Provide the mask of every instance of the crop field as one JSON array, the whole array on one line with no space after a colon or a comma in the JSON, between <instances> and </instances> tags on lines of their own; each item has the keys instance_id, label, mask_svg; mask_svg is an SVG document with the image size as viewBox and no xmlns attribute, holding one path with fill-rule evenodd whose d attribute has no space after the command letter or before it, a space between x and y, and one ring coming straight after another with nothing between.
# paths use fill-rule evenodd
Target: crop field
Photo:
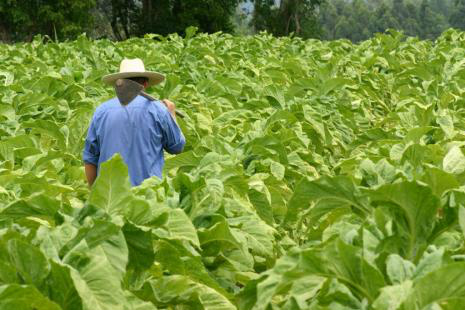
<instances>
[{"instance_id":1,"label":"crop field","mask_svg":"<svg viewBox=\"0 0 465 310\"><path fill-rule=\"evenodd\" d=\"M248 37L196 34L191 29L185 39L178 36L134 38L123 42L93 41L81 36L75 41L59 43L37 36L33 42L10 45L0 44L0 310L452 310L465 309L465 94L465 33L448 30L436 42L423 41L394 32L355 45L346 40L328 42L274 37L264 34ZM102 102L115 96L113 88L102 85L101 76L117 71L122 58L144 59L147 69L165 73L167 81L148 90L154 97L172 99L187 116L178 120L187 141L184 153L176 156L167 155L163 181L155 177L134 188L130 186L126 166L118 155L102 165L99 177L91 189L86 185L82 159L83 143L93 111Z\"/></svg>"}]
</instances>

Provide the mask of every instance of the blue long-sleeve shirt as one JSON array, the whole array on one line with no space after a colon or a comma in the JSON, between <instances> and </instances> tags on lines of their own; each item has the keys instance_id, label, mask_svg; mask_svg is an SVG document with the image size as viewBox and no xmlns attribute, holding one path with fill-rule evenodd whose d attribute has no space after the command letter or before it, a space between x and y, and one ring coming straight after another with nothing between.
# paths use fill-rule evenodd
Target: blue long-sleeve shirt
<instances>
[{"instance_id":1,"label":"blue long-sleeve shirt","mask_svg":"<svg viewBox=\"0 0 465 310\"><path fill-rule=\"evenodd\" d=\"M111 158L115 153L120 153L128 167L131 183L135 186L140 184L147 178L154 176L162 177L162 171L164 163L164 156L163 149L172 154L182 153L185 143L185 139L180 129L163 103L159 101L150 101L142 96L138 96L126 106L121 105L117 98L106 101L97 108L93 116L88 132L83 153L83 159L85 163L93 164L98 167L104 162Z\"/></svg>"}]
</instances>

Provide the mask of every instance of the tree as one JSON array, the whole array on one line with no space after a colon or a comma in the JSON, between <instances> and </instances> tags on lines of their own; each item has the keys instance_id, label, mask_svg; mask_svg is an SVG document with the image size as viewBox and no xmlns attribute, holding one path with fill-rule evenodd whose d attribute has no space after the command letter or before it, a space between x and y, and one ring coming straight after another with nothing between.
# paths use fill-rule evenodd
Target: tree
<instances>
[{"instance_id":1,"label":"tree","mask_svg":"<svg viewBox=\"0 0 465 310\"><path fill-rule=\"evenodd\" d=\"M321 32L317 22L316 10L323 2L323 0L281 0L278 4L273 0L255 0L254 3L255 8L252 22L256 31L266 30L278 36L286 36L293 32L296 35L306 38L316 36Z\"/></svg>"},{"instance_id":2,"label":"tree","mask_svg":"<svg viewBox=\"0 0 465 310\"><path fill-rule=\"evenodd\" d=\"M450 16L452 12L453 6L455 0L430 0L430 4L434 11L439 13L448 19Z\"/></svg>"},{"instance_id":3,"label":"tree","mask_svg":"<svg viewBox=\"0 0 465 310\"><path fill-rule=\"evenodd\" d=\"M400 29L400 26L396 18L393 16L392 11L387 5L383 3L379 7L376 11L375 13L374 28L374 32L381 32L379 33L385 32L388 28Z\"/></svg>"},{"instance_id":4,"label":"tree","mask_svg":"<svg viewBox=\"0 0 465 310\"><path fill-rule=\"evenodd\" d=\"M139 36L149 33L154 33L163 35L167 35L171 33L177 33L183 35L186 28L190 26L196 26L201 32L212 33L220 31L227 32L234 32L234 27L232 20L236 8L240 0L144 0L140 1L130 0L99 0L99 7L110 7L106 10L108 20L110 21L115 37L120 40L128 38L131 36Z\"/></svg>"},{"instance_id":5,"label":"tree","mask_svg":"<svg viewBox=\"0 0 465 310\"><path fill-rule=\"evenodd\" d=\"M197 26L202 32L213 33L220 31L232 33L234 29L232 19L239 1L237 0L205 0L201 1L197 0L174 0L173 12L174 22L177 25L176 32L181 33L189 26Z\"/></svg>"},{"instance_id":6,"label":"tree","mask_svg":"<svg viewBox=\"0 0 465 310\"><path fill-rule=\"evenodd\" d=\"M421 36L424 38L433 39L439 36L442 32L442 31L446 29L447 25L444 17L437 13L433 11L430 5L427 0L423 0L420 7L419 17L419 21L421 28Z\"/></svg>"},{"instance_id":7,"label":"tree","mask_svg":"<svg viewBox=\"0 0 465 310\"><path fill-rule=\"evenodd\" d=\"M463 30L465 30L465 0L456 0L455 3L453 12L450 17L450 23L452 27L457 28Z\"/></svg>"},{"instance_id":8,"label":"tree","mask_svg":"<svg viewBox=\"0 0 465 310\"><path fill-rule=\"evenodd\" d=\"M106 12L108 20L109 20L114 36L117 40L122 40L131 36L134 25L132 21L137 17L137 12L138 8L134 0L109 0L105 1L101 1L99 4L99 10L102 12Z\"/></svg>"},{"instance_id":9,"label":"tree","mask_svg":"<svg viewBox=\"0 0 465 310\"><path fill-rule=\"evenodd\" d=\"M333 2L327 2L321 6L320 17L319 21L323 28L322 32L322 36L326 39L331 40L335 38L335 30L337 23L338 25L339 17L338 12L336 7Z\"/></svg>"},{"instance_id":10,"label":"tree","mask_svg":"<svg viewBox=\"0 0 465 310\"><path fill-rule=\"evenodd\" d=\"M73 38L90 28L92 24L92 18L89 10L95 7L95 0L78 0L74 1L60 0L32 0L28 1L18 0L0 0L0 31L3 35L3 40L31 40L35 34L44 34L54 38L64 39Z\"/></svg>"},{"instance_id":11,"label":"tree","mask_svg":"<svg viewBox=\"0 0 465 310\"><path fill-rule=\"evenodd\" d=\"M351 41L357 42L368 39L371 35L371 24L369 21L370 12L364 0L353 0L351 8L350 13L349 23L353 27L349 26L349 32L352 28L352 33L350 37Z\"/></svg>"},{"instance_id":12,"label":"tree","mask_svg":"<svg viewBox=\"0 0 465 310\"><path fill-rule=\"evenodd\" d=\"M229 32L234 32L233 18L237 5L242 0L72 0L0 0L0 39L9 41L24 40L30 40L36 34L46 34L53 38L64 39L71 39L84 32L91 32L95 37L108 36L118 40L123 40L133 36L139 36L149 33L165 35L176 32L183 35L186 28L190 26L196 26L202 32L212 33L220 31ZM95 30L93 20L100 22L97 26L99 33Z\"/></svg>"},{"instance_id":13,"label":"tree","mask_svg":"<svg viewBox=\"0 0 465 310\"><path fill-rule=\"evenodd\" d=\"M404 0L393 0L392 7L392 13L394 18L401 24L407 17L406 15L407 13L406 7L404 3Z\"/></svg>"},{"instance_id":14,"label":"tree","mask_svg":"<svg viewBox=\"0 0 465 310\"><path fill-rule=\"evenodd\" d=\"M393 28L404 31L406 35L432 39L439 36L446 28L450 27L449 21L454 26L461 29L465 29L465 0L349 0L328 0L326 4L321 6L319 12L319 20L324 30L323 39L332 39L339 36L356 42L369 38L376 32L383 32L389 28ZM334 34L337 29L337 36Z\"/></svg>"},{"instance_id":15,"label":"tree","mask_svg":"<svg viewBox=\"0 0 465 310\"><path fill-rule=\"evenodd\" d=\"M351 39L353 33L351 28L351 24L345 16L342 16L339 20L335 27L334 34L334 38L336 39L340 39L344 38Z\"/></svg>"}]
</instances>

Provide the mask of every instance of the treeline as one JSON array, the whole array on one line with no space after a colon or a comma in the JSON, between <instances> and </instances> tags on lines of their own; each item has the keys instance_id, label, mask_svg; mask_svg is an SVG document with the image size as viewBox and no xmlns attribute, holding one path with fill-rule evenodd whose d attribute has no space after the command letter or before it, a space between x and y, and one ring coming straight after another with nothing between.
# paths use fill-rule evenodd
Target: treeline
<instances>
[{"instance_id":1,"label":"treeline","mask_svg":"<svg viewBox=\"0 0 465 310\"><path fill-rule=\"evenodd\" d=\"M403 30L405 34L419 37L423 39L435 39L445 30L452 27L465 30L465 0L380 0L376 1L370 0L329 0L320 6L318 18L319 28L319 37L328 40L346 38L356 42L370 38L374 33L383 32L389 28Z\"/></svg>"},{"instance_id":2,"label":"treeline","mask_svg":"<svg viewBox=\"0 0 465 310\"><path fill-rule=\"evenodd\" d=\"M0 39L11 41L29 40L36 34L48 35L53 39L72 39L83 32L87 32L91 37L109 37L113 39L122 40L134 36L140 36L146 33L166 34L177 32L182 34L188 26L197 26L202 32L214 32L218 31L233 32L232 17L240 0L95 0L0 0Z\"/></svg>"},{"instance_id":3,"label":"treeline","mask_svg":"<svg viewBox=\"0 0 465 310\"><path fill-rule=\"evenodd\" d=\"M263 30L278 36L294 35L304 38L319 38L328 40L346 38L356 42L370 38L375 33L391 28L403 30L407 35L430 39L434 39L446 29L452 27L465 30L465 0L26 0L0 0L0 42L30 41L37 34L46 35L55 40L73 39L83 32L94 38L106 38L121 40L150 33L165 35L175 33L182 35L189 26L196 26L200 32L213 33L219 31L238 34L253 34ZM248 10L243 11L244 5Z\"/></svg>"},{"instance_id":4,"label":"treeline","mask_svg":"<svg viewBox=\"0 0 465 310\"><path fill-rule=\"evenodd\" d=\"M318 29L315 12L323 0L252 0L96 0L0 0L0 41L16 41L31 40L35 34L47 35L52 39L72 39L83 32L95 38L107 37L118 40L123 40L133 36L141 36L147 33L166 35L172 33L184 35L184 31L190 26L196 26L201 32L212 33L220 31L231 33L235 33L240 23L245 23L249 33L265 30L278 36L287 35L291 33L304 37L311 37L318 33ZM247 16L239 9L241 5L247 5L253 8L253 17Z\"/></svg>"}]
</instances>

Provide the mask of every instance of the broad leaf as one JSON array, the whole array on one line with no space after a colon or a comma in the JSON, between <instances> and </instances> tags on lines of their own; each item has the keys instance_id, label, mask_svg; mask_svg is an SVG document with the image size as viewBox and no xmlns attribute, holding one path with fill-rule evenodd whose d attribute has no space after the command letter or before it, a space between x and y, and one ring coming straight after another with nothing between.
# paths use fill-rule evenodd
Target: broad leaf
<instances>
[{"instance_id":1,"label":"broad leaf","mask_svg":"<svg viewBox=\"0 0 465 310\"><path fill-rule=\"evenodd\" d=\"M101 165L99 175L92 189L89 199L89 203L103 209L110 214L115 214L121 212L127 205L131 199L130 185L128 177L128 169L120 155L116 155L106 162Z\"/></svg>"},{"instance_id":2,"label":"broad leaf","mask_svg":"<svg viewBox=\"0 0 465 310\"><path fill-rule=\"evenodd\" d=\"M57 304L53 302L43 295L33 286L14 284L10 284L6 285L0 285L0 310L9 310L13 309L18 310L61 310L62 308Z\"/></svg>"}]
</instances>

